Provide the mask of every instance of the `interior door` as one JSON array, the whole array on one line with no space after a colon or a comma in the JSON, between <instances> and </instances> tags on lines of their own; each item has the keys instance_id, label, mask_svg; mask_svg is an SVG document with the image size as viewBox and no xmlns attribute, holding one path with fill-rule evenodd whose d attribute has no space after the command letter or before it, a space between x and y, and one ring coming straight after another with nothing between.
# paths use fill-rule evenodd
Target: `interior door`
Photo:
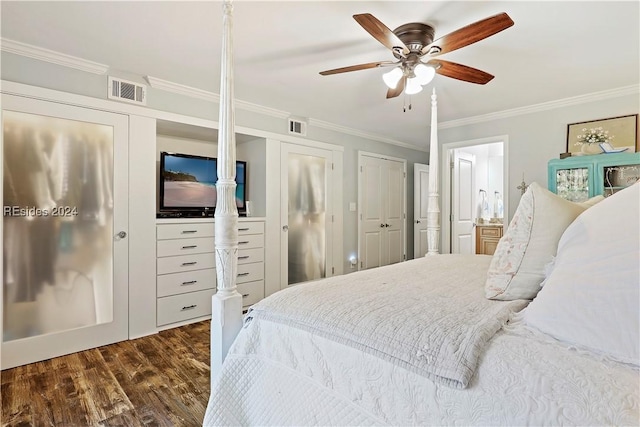
<instances>
[{"instance_id":1,"label":"interior door","mask_svg":"<svg viewBox=\"0 0 640 427\"><path fill-rule=\"evenodd\" d=\"M281 153L281 167L282 196L281 215L282 281L290 285L326 277L330 275L327 248L331 246L331 197L327 197L332 181L332 151L291 144L282 144Z\"/></svg>"},{"instance_id":2,"label":"interior door","mask_svg":"<svg viewBox=\"0 0 640 427\"><path fill-rule=\"evenodd\" d=\"M427 219L428 197L429 165L415 163L414 166L414 258L424 257L428 250L427 233Z\"/></svg>"},{"instance_id":3,"label":"interior door","mask_svg":"<svg viewBox=\"0 0 640 427\"><path fill-rule=\"evenodd\" d=\"M387 257L385 250L389 248L384 244L385 234L385 216L383 200L387 199L387 192L384 175L384 163L381 159L367 156L363 156L363 163L361 167L360 205L361 209L361 248L360 252L361 268L367 269L383 265Z\"/></svg>"},{"instance_id":4,"label":"interior door","mask_svg":"<svg viewBox=\"0 0 640 427\"><path fill-rule=\"evenodd\" d=\"M459 150L454 150L454 155L452 179L452 253L471 254L475 253L474 224L474 197L473 197L475 185L475 160L472 154L463 152Z\"/></svg>"},{"instance_id":5,"label":"interior door","mask_svg":"<svg viewBox=\"0 0 640 427\"><path fill-rule=\"evenodd\" d=\"M3 320L2 365L3 369L128 339L128 246L127 242L128 134L127 116L11 95L2 95L3 207Z\"/></svg>"},{"instance_id":6,"label":"interior door","mask_svg":"<svg viewBox=\"0 0 640 427\"><path fill-rule=\"evenodd\" d=\"M385 160L386 183L387 195L385 206L385 218L386 242L387 248L385 248L386 257L386 264L393 264L403 261L405 256L405 232L404 227L405 223L404 214L405 205L404 201L405 193L404 163L392 160Z\"/></svg>"},{"instance_id":7,"label":"interior door","mask_svg":"<svg viewBox=\"0 0 640 427\"><path fill-rule=\"evenodd\" d=\"M405 259L405 167L403 162L366 155L361 155L359 188L360 206L360 226L359 247L360 267L364 269L377 267L401 261Z\"/></svg>"}]
</instances>

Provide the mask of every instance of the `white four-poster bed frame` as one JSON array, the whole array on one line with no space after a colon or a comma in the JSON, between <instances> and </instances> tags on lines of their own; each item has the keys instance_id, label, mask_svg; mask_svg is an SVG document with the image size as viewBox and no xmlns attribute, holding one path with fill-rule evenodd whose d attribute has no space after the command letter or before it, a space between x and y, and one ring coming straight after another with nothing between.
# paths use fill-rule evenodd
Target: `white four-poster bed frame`
<instances>
[{"instance_id":1,"label":"white four-poster bed frame","mask_svg":"<svg viewBox=\"0 0 640 427\"><path fill-rule=\"evenodd\" d=\"M226 354L242 326L242 297L237 291L236 283L237 273L238 238L238 214L235 202L235 170L236 156L233 64L232 21L233 7L231 0L225 0L223 6L223 31L221 65L221 74L217 165L218 181L216 185L218 197L215 224L215 244L217 283L217 292L212 298L211 342L211 372L212 380L220 371ZM439 254L440 214L438 184L437 97L434 88L430 99L432 108L430 144L427 225L428 255Z\"/></svg>"}]
</instances>

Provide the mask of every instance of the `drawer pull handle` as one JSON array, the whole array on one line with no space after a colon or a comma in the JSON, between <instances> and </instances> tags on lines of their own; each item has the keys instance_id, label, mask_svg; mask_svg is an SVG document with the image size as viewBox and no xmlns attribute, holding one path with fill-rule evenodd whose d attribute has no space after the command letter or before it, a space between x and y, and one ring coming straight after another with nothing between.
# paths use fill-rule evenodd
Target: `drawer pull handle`
<instances>
[{"instance_id":1,"label":"drawer pull handle","mask_svg":"<svg viewBox=\"0 0 640 427\"><path fill-rule=\"evenodd\" d=\"M193 309L197 307L197 305L195 304L193 305L182 307L181 311L184 311Z\"/></svg>"},{"instance_id":2,"label":"drawer pull handle","mask_svg":"<svg viewBox=\"0 0 640 427\"><path fill-rule=\"evenodd\" d=\"M196 284L197 282L197 280L192 280L190 281L182 282L182 285L181 286Z\"/></svg>"},{"instance_id":3,"label":"drawer pull handle","mask_svg":"<svg viewBox=\"0 0 640 427\"><path fill-rule=\"evenodd\" d=\"M238 231L247 231L249 230L248 226L247 228L239 228Z\"/></svg>"},{"instance_id":4,"label":"drawer pull handle","mask_svg":"<svg viewBox=\"0 0 640 427\"><path fill-rule=\"evenodd\" d=\"M249 296L249 294L242 294L242 297L245 298Z\"/></svg>"},{"instance_id":5,"label":"drawer pull handle","mask_svg":"<svg viewBox=\"0 0 640 427\"><path fill-rule=\"evenodd\" d=\"M192 249L197 248L197 245L189 245L185 246L182 246L182 249Z\"/></svg>"},{"instance_id":6,"label":"drawer pull handle","mask_svg":"<svg viewBox=\"0 0 640 427\"><path fill-rule=\"evenodd\" d=\"M241 241L237 243L240 245L247 244L250 242L248 241Z\"/></svg>"},{"instance_id":7,"label":"drawer pull handle","mask_svg":"<svg viewBox=\"0 0 640 427\"><path fill-rule=\"evenodd\" d=\"M190 234L197 233L197 230L184 230L180 232L183 234Z\"/></svg>"},{"instance_id":8,"label":"drawer pull handle","mask_svg":"<svg viewBox=\"0 0 640 427\"><path fill-rule=\"evenodd\" d=\"M247 272L243 272L245 273L240 273L236 276L240 277L243 276L247 276L251 273Z\"/></svg>"},{"instance_id":9,"label":"drawer pull handle","mask_svg":"<svg viewBox=\"0 0 640 427\"><path fill-rule=\"evenodd\" d=\"M194 261L195 262L186 262L181 264L181 266L190 266L195 265L198 263Z\"/></svg>"},{"instance_id":10,"label":"drawer pull handle","mask_svg":"<svg viewBox=\"0 0 640 427\"><path fill-rule=\"evenodd\" d=\"M249 256L239 256L238 259L241 260L247 259L251 257Z\"/></svg>"}]
</instances>

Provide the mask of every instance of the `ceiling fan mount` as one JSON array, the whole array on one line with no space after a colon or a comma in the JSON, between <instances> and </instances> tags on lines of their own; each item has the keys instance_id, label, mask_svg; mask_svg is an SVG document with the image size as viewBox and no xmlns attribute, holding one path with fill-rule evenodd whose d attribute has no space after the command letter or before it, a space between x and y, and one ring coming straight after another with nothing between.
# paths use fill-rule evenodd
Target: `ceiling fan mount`
<instances>
[{"instance_id":1,"label":"ceiling fan mount","mask_svg":"<svg viewBox=\"0 0 640 427\"><path fill-rule=\"evenodd\" d=\"M417 93L422 90L422 86L430 82L435 73L459 80L477 84L486 84L495 77L491 74L468 66L435 58L438 56L464 47L496 34L515 24L506 13L501 13L468 25L435 40L435 28L425 23L409 23L401 25L392 31L373 15L367 13L354 15L353 18L372 36L391 51L397 61L380 61L328 70L320 72L321 76L381 67L396 67L384 75L383 79L389 88L387 98L396 97L406 90L407 94Z\"/></svg>"},{"instance_id":2,"label":"ceiling fan mount","mask_svg":"<svg viewBox=\"0 0 640 427\"><path fill-rule=\"evenodd\" d=\"M434 40L435 30L432 26L421 23L409 23L400 26L393 30L393 34L395 34L411 52L421 52L424 46L431 44ZM401 46L399 49L402 50Z\"/></svg>"}]
</instances>

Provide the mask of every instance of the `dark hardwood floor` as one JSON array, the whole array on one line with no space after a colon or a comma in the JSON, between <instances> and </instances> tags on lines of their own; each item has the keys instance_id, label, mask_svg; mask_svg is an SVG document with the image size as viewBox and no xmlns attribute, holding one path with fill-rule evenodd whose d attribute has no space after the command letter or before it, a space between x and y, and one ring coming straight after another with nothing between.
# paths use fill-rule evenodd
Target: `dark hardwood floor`
<instances>
[{"instance_id":1,"label":"dark hardwood floor","mask_svg":"<svg viewBox=\"0 0 640 427\"><path fill-rule=\"evenodd\" d=\"M1 372L2 426L201 426L209 395L210 370L209 365L210 322L206 321L164 331L148 337L118 343L7 370Z\"/></svg>"}]
</instances>

